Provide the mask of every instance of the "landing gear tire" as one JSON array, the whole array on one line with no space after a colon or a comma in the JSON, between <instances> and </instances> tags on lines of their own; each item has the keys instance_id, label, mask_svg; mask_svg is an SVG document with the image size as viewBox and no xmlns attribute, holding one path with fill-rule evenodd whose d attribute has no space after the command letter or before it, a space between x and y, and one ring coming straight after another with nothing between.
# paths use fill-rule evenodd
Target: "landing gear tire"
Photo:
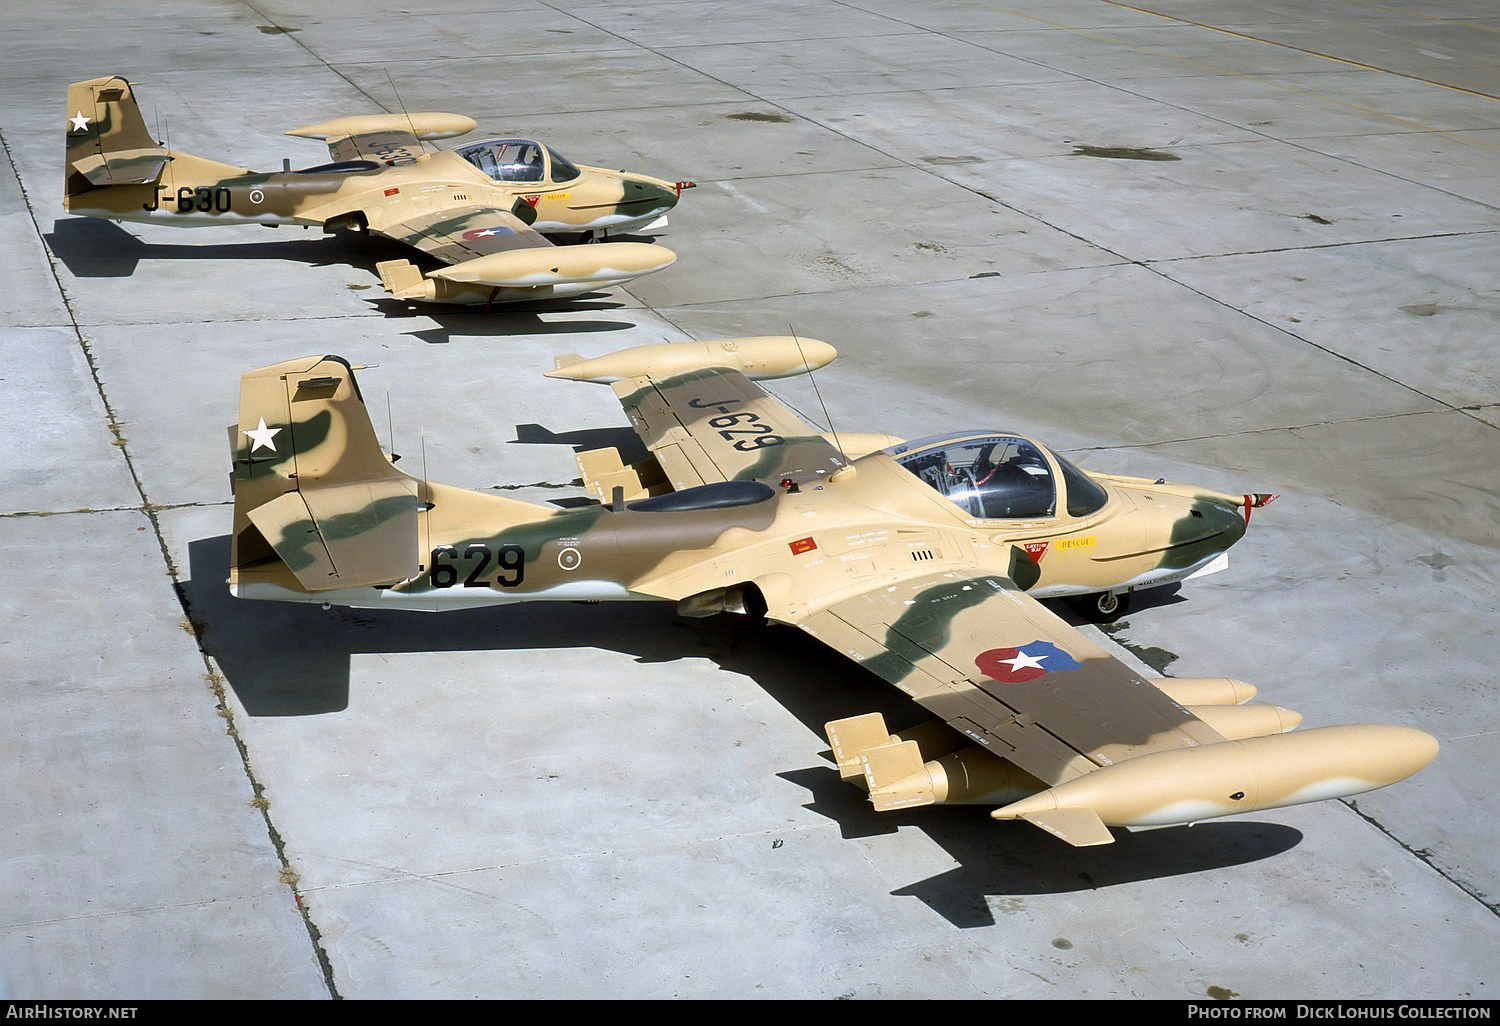
<instances>
[{"instance_id":1,"label":"landing gear tire","mask_svg":"<svg viewBox=\"0 0 1500 1026\"><path fill-rule=\"evenodd\" d=\"M1097 623L1112 623L1126 614L1130 606L1130 595L1126 593L1101 592L1080 597L1077 601L1077 605L1090 620Z\"/></svg>"}]
</instances>

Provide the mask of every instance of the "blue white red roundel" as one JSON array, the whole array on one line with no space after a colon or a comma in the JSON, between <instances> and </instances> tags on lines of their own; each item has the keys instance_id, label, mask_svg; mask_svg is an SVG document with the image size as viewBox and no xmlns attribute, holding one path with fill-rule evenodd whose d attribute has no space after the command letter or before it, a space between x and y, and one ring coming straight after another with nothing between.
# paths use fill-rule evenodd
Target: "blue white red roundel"
<instances>
[{"instance_id":1,"label":"blue white red roundel","mask_svg":"<svg viewBox=\"0 0 1500 1026\"><path fill-rule=\"evenodd\" d=\"M467 241L476 241L483 238L505 236L514 234L513 229L501 225L490 227L470 230L463 233L461 237Z\"/></svg>"},{"instance_id":2,"label":"blue white red roundel","mask_svg":"<svg viewBox=\"0 0 1500 1026\"><path fill-rule=\"evenodd\" d=\"M1000 683L1024 683L1038 679L1048 673L1079 668L1080 664L1075 658L1051 642L1038 640L1016 647L997 648L981 653L975 660L976 667L988 677Z\"/></svg>"}]
</instances>

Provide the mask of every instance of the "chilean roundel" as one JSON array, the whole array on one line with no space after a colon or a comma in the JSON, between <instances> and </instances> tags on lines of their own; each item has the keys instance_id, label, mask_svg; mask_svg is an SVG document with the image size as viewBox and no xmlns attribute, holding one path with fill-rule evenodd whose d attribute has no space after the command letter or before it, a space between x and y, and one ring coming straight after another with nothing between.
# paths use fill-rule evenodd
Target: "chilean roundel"
<instances>
[{"instance_id":1,"label":"chilean roundel","mask_svg":"<svg viewBox=\"0 0 1500 1026\"><path fill-rule=\"evenodd\" d=\"M492 227L470 230L463 233L461 237L467 241L476 241L482 238L511 235L515 232L507 227L498 225Z\"/></svg>"},{"instance_id":2,"label":"chilean roundel","mask_svg":"<svg viewBox=\"0 0 1500 1026\"><path fill-rule=\"evenodd\" d=\"M1037 679L1051 672L1078 669L1080 664L1076 659L1051 642L1038 640L1020 646L991 649L980 654L975 660L976 667L988 677L1000 683L1026 683Z\"/></svg>"}]
</instances>

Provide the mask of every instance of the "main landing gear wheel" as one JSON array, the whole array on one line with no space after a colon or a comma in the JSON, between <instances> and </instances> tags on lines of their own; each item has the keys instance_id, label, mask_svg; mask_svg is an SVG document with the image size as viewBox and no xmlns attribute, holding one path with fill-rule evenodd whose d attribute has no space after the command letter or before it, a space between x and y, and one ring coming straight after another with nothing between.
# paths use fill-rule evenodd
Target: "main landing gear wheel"
<instances>
[{"instance_id":1,"label":"main landing gear wheel","mask_svg":"<svg viewBox=\"0 0 1500 1026\"><path fill-rule=\"evenodd\" d=\"M1128 612L1130 605L1130 594L1124 593L1102 592L1079 597L1076 601L1077 605L1093 622L1104 623L1113 623Z\"/></svg>"}]
</instances>

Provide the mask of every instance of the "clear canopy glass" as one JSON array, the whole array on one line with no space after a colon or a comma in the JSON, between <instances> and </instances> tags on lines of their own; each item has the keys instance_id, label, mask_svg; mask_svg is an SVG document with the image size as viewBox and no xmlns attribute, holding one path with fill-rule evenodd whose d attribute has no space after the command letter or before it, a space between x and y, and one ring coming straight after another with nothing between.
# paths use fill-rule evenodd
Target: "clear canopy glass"
<instances>
[{"instance_id":1,"label":"clear canopy glass","mask_svg":"<svg viewBox=\"0 0 1500 1026\"><path fill-rule=\"evenodd\" d=\"M557 183L573 181L581 176L579 168L558 152L538 142L521 139L497 139L475 143L459 148L455 152L495 181L524 183L550 181Z\"/></svg>"},{"instance_id":2,"label":"clear canopy glass","mask_svg":"<svg viewBox=\"0 0 1500 1026\"><path fill-rule=\"evenodd\" d=\"M1059 495L1058 474L1063 478L1067 513L1074 517L1086 516L1100 509L1108 499L1105 490L1074 465L1026 439L1011 434L970 434L920 440L885 450L905 468L976 519L1030 519L1056 516Z\"/></svg>"},{"instance_id":3,"label":"clear canopy glass","mask_svg":"<svg viewBox=\"0 0 1500 1026\"><path fill-rule=\"evenodd\" d=\"M494 180L504 182L540 182L546 179L545 147L533 141L518 139L502 139L475 143L455 150L459 155Z\"/></svg>"}]
</instances>

